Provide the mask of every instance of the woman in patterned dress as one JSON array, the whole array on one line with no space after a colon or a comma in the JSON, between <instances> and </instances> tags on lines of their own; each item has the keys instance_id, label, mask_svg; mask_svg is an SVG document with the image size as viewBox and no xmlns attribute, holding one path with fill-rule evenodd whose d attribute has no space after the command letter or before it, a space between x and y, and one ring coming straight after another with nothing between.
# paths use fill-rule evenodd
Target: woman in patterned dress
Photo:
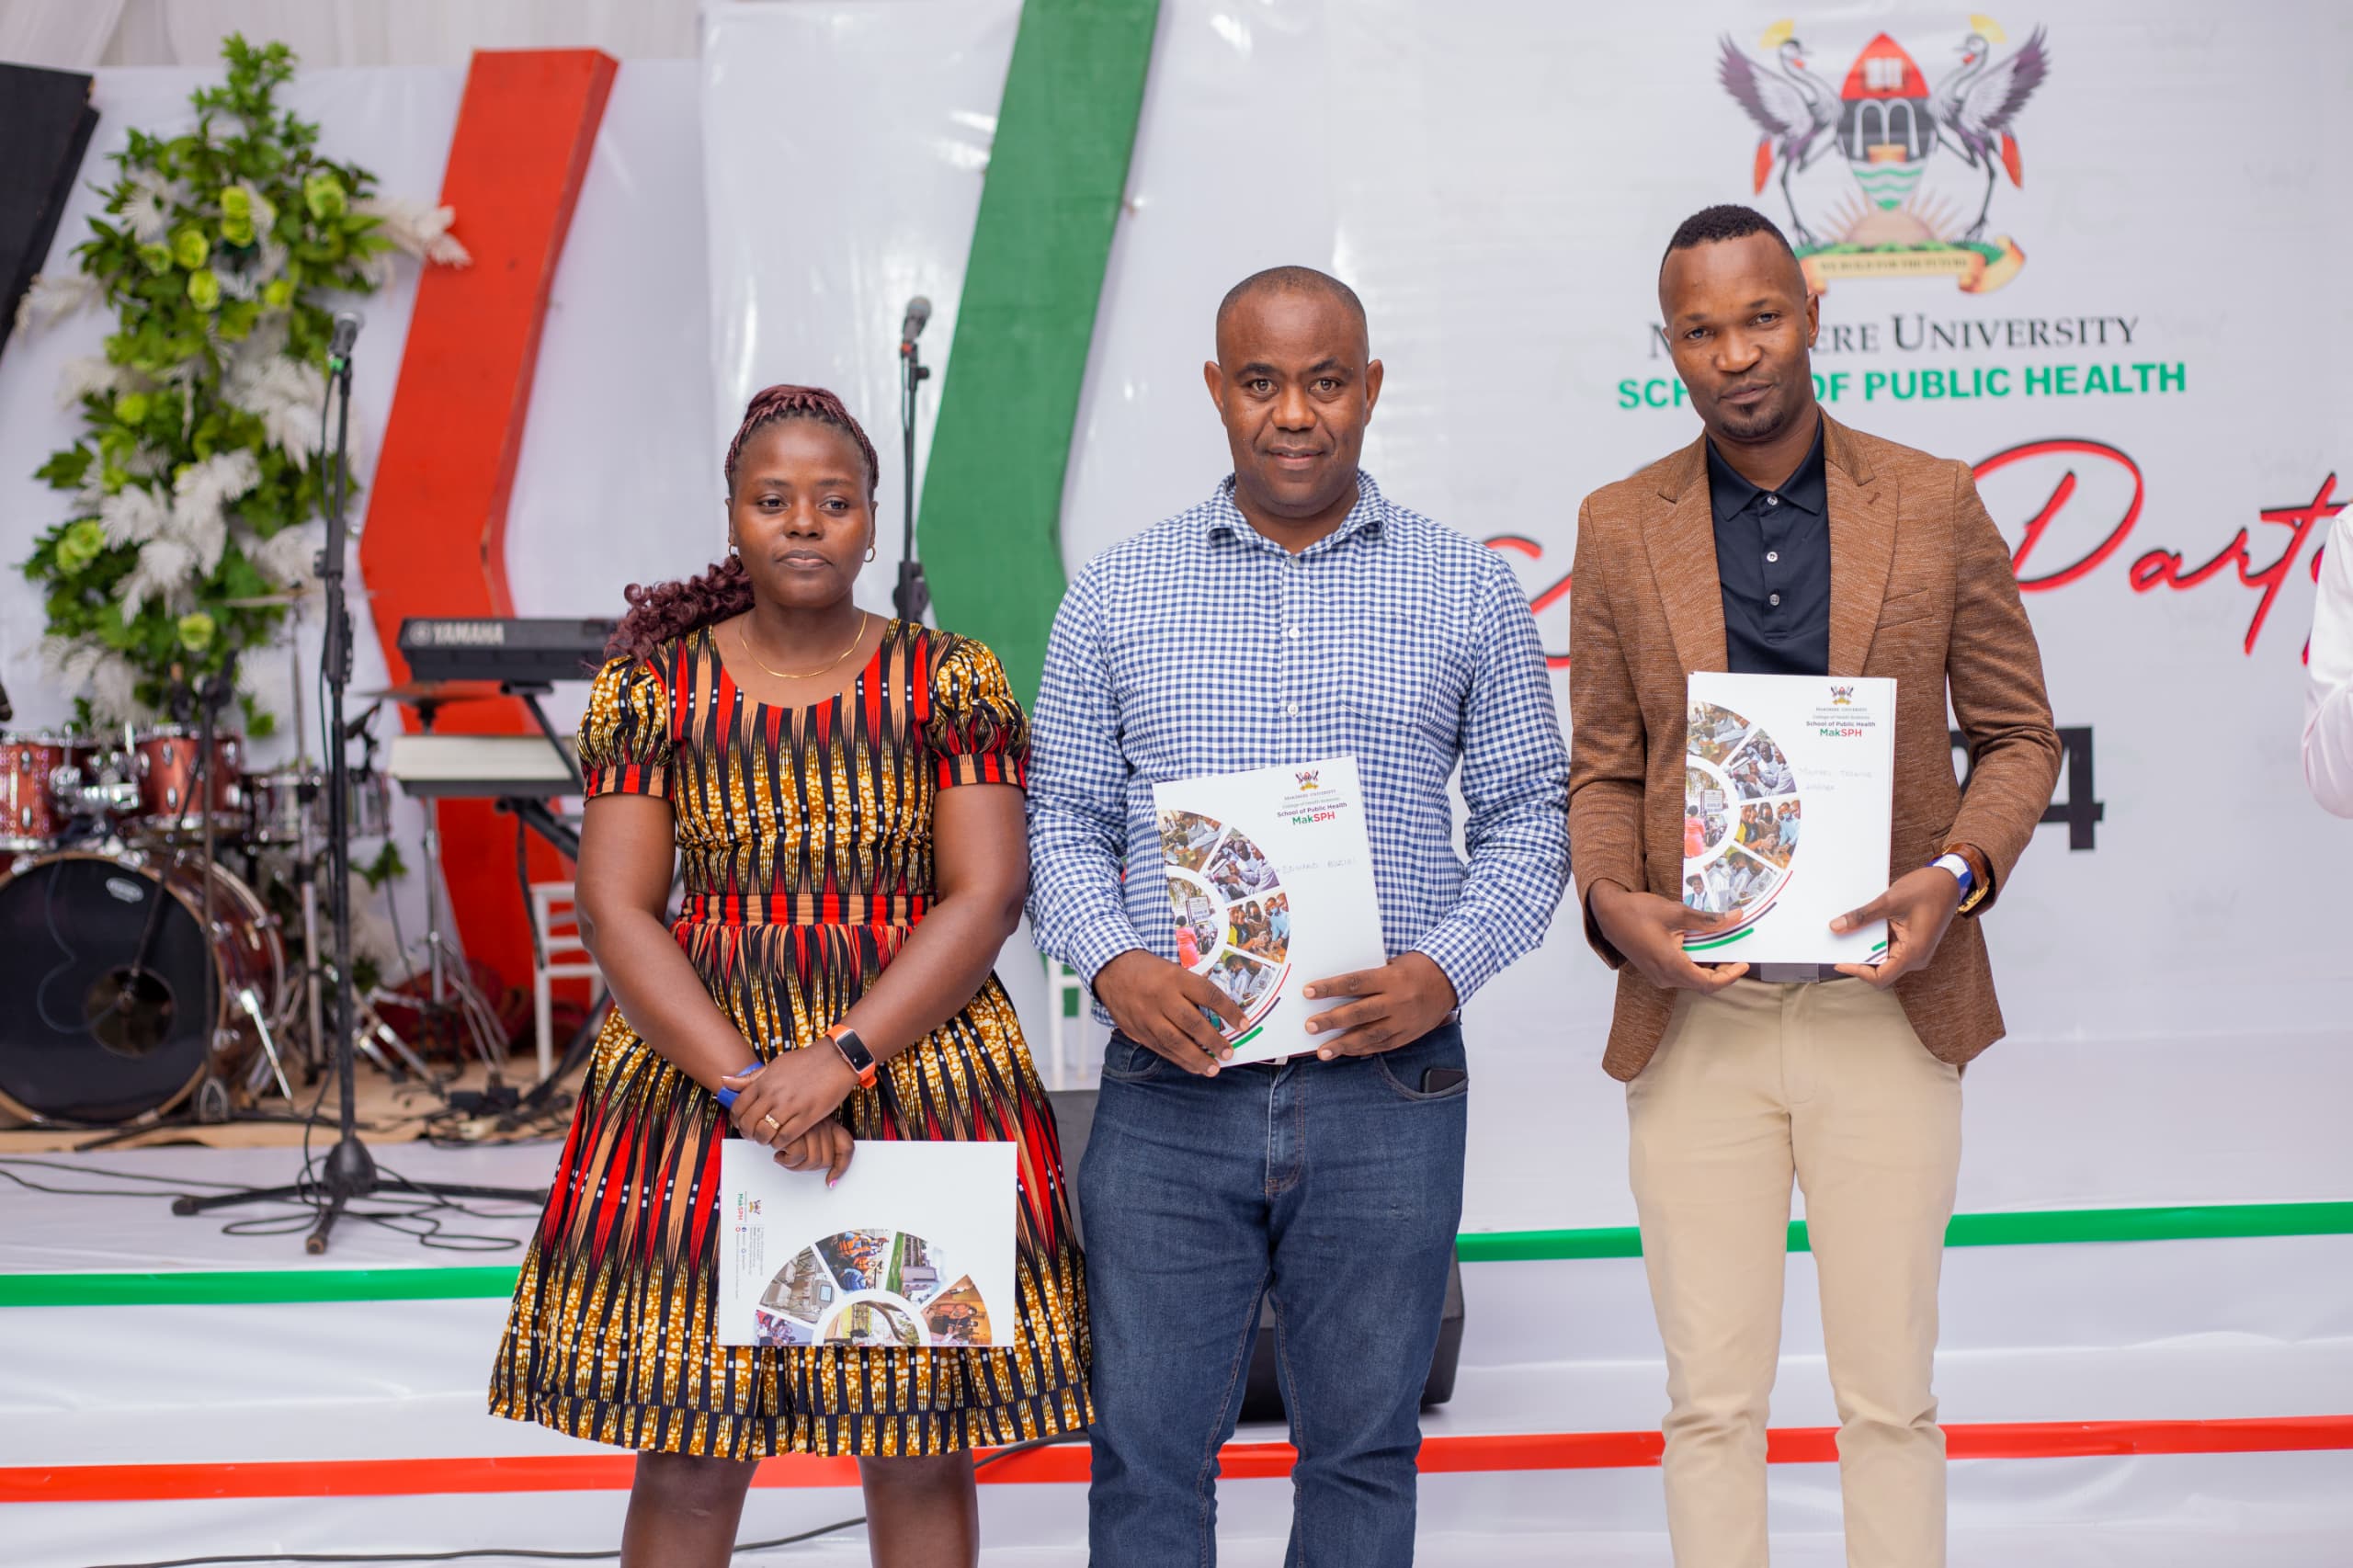
<instances>
[{"instance_id":1,"label":"woman in patterned dress","mask_svg":"<svg viewBox=\"0 0 2353 1568\"><path fill-rule=\"evenodd\" d=\"M779 386L753 399L726 460L730 559L692 581L636 590L578 737L588 802L576 877L581 928L619 1004L597 1042L548 1208L528 1255L491 1382L492 1412L640 1451L621 1548L628 1567L726 1562L756 1460L781 1451L858 1457L877 1564L972 1563L978 1552L972 1448L1080 1431L1089 1418L1083 1266L1069 1218L1053 1117L992 962L1018 917L1027 884L1023 791L1028 724L994 655L980 643L858 611L849 595L860 563L872 556L875 452L831 393ZM855 1139L987 1139L1018 1142L1017 1317L1001 1348L720 1346L714 1342L719 1151L731 1125L790 1169L841 1174ZM853 1030L881 1064L873 1087L862 1088L842 1030ZM688 897L681 919L665 927L674 856L683 857Z\"/></svg>"}]
</instances>

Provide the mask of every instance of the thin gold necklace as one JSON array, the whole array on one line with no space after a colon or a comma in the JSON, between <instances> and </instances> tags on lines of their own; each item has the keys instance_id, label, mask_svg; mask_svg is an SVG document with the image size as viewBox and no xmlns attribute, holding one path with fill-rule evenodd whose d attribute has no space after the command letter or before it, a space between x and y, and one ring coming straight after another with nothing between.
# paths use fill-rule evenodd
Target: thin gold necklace
<instances>
[{"instance_id":1,"label":"thin gold necklace","mask_svg":"<svg viewBox=\"0 0 2353 1568\"><path fill-rule=\"evenodd\" d=\"M857 631L851 643L838 657L818 669L796 674L775 670L762 660L749 641L747 629L748 619L738 623L739 642L752 661L771 676L790 680L805 679L826 674L837 668L854 653L862 642L868 619L868 612L860 611Z\"/></svg>"}]
</instances>

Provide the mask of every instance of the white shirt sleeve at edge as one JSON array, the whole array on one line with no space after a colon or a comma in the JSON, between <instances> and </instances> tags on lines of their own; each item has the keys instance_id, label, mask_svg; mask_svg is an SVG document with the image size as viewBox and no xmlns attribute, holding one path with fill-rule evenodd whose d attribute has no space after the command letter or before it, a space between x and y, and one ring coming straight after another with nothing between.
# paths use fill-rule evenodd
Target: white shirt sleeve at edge
<instances>
[{"instance_id":1,"label":"white shirt sleeve at edge","mask_svg":"<svg viewBox=\"0 0 2353 1568\"><path fill-rule=\"evenodd\" d=\"M2325 553L2311 634L2302 754L2307 783L2322 807L2340 816L2353 817L2353 510L2337 517Z\"/></svg>"}]
</instances>

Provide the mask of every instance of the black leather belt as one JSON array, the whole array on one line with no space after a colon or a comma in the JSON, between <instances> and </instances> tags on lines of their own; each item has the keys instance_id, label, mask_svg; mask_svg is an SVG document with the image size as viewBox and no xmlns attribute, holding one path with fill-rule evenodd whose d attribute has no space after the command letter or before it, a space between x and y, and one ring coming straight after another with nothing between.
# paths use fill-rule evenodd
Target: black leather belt
<instances>
[{"instance_id":1,"label":"black leather belt","mask_svg":"<svg viewBox=\"0 0 2353 1568\"><path fill-rule=\"evenodd\" d=\"M1747 977L1761 983L1778 984L1823 983L1853 978L1840 973L1836 966L1819 964L1760 963L1752 966Z\"/></svg>"}]
</instances>

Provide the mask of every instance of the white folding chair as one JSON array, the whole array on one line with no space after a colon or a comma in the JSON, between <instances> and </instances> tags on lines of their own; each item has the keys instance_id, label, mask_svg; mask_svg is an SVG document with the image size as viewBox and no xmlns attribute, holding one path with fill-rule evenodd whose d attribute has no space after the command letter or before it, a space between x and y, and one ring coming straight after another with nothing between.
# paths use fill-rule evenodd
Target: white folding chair
<instances>
[{"instance_id":1,"label":"white folding chair","mask_svg":"<svg viewBox=\"0 0 2353 1568\"><path fill-rule=\"evenodd\" d=\"M551 1007L551 981L561 978L599 978L599 972L581 939L572 881L530 883L533 926L535 937L532 983L538 1072L543 1081L553 1069Z\"/></svg>"}]
</instances>

